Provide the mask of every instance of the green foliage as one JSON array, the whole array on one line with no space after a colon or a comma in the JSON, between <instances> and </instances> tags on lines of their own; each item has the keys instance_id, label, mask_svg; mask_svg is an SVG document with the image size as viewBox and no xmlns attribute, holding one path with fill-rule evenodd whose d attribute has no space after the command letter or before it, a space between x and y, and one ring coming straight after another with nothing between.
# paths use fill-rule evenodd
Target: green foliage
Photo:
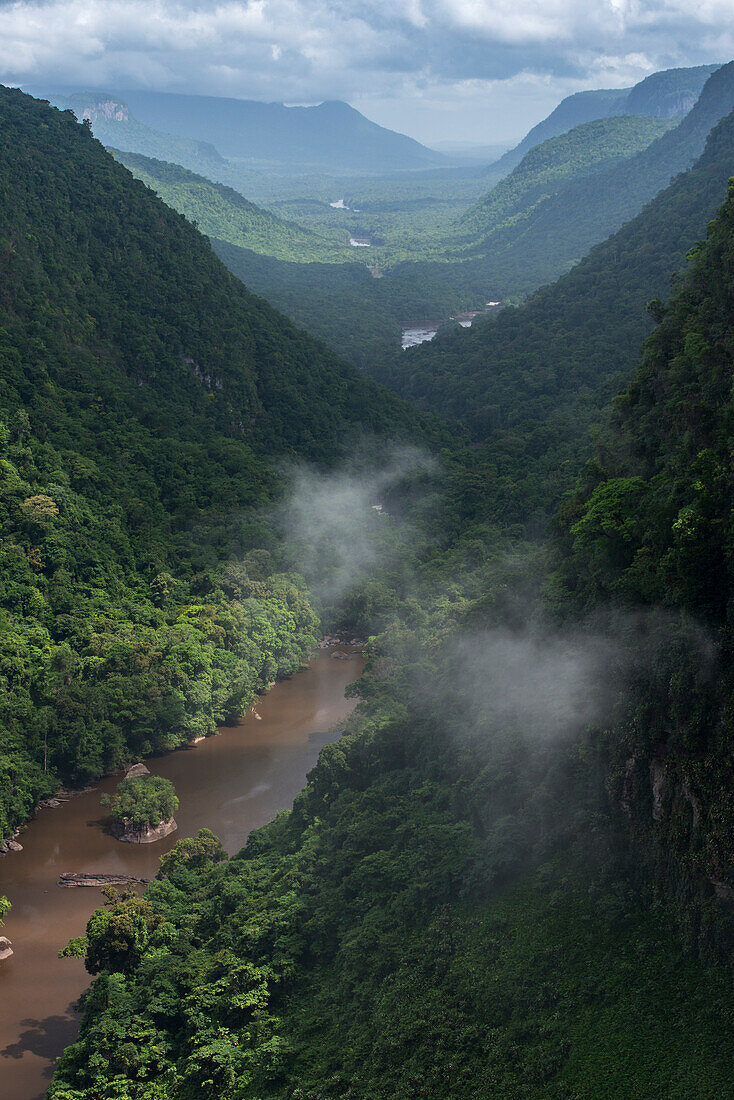
<instances>
[{"instance_id":1,"label":"green foliage","mask_svg":"<svg viewBox=\"0 0 734 1100\"><path fill-rule=\"evenodd\" d=\"M89 919L86 931L86 948L85 965L90 974L97 974L104 970L129 974L140 962L157 929L162 926L162 918L155 913L149 899L130 891L119 896L111 895L108 908L97 910Z\"/></svg>"},{"instance_id":2,"label":"green foliage","mask_svg":"<svg viewBox=\"0 0 734 1100\"><path fill-rule=\"evenodd\" d=\"M566 607L587 611L607 606L668 608L663 644L652 646L652 661L637 674L630 716L619 736L609 744L610 785L629 816L656 891L677 897L676 917L688 942L706 941L713 926L712 891L724 899L734 897L734 807L732 803L731 719L734 685L731 678L733 562L731 534L732 496L731 458L733 345L729 322L734 308L734 188L730 187L727 200L710 227L706 242L692 254L689 272L666 309L657 308L660 323L647 342L640 371L615 402L612 423L576 495L564 504L559 531L557 593Z\"/></svg>"},{"instance_id":3,"label":"green foliage","mask_svg":"<svg viewBox=\"0 0 734 1100\"><path fill-rule=\"evenodd\" d=\"M531 535L538 531L573 484L587 452L589 434L603 423L606 407L632 374L640 345L653 324L645 307L651 298L665 295L673 271L684 264L686 253L702 235L721 203L734 168L734 115L728 116L711 132L704 154L689 172L680 176L633 220L552 286L543 289L522 306L475 322L470 331L448 326L430 343L406 351L377 375L409 399L465 421L478 444L465 458L466 478L456 484L456 507L464 526L473 516L488 516L496 523L518 523Z\"/></svg>"},{"instance_id":4,"label":"green foliage","mask_svg":"<svg viewBox=\"0 0 734 1100\"><path fill-rule=\"evenodd\" d=\"M0 927L2 927L4 923L3 918L6 913L12 908L11 902L4 896L0 896Z\"/></svg>"},{"instance_id":5,"label":"green foliage","mask_svg":"<svg viewBox=\"0 0 734 1100\"><path fill-rule=\"evenodd\" d=\"M580 180L644 149L655 139L671 128L672 123L658 119L625 116L589 121L575 127L565 133L542 142L527 152L518 166L461 218L462 231L485 235L501 227L522 221L536 205L557 192L568 180Z\"/></svg>"},{"instance_id":6,"label":"green foliage","mask_svg":"<svg viewBox=\"0 0 734 1100\"><path fill-rule=\"evenodd\" d=\"M381 437L410 434L419 422L406 407L294 327L228 273L196 230L131 177L74 118L13 90L0 89L0 370L0 815L0 833L7 836L60 781L80 784L147 754L176 747L241 713L269 683L296 670L314 643L317 620L300 577L279 571L278 557L249 554L256 547L279 548L258 512L279 492L274 455L332 462L364 429Z\"/></svg>"},{"instance_id":7,"label":"green foliage","mask_svg":"<svg viewBox=\"0 0 734 1100\"><path fill-rule=\"evenodd\" d=\"M183 214L208 236L226 241L234 245L283 260L303 262L347 262L350 257L345 234L332 233L329 239L309 231L292 222L285 222L246 199L237 191L173 164L132 153L112 150L114 156L139 179L152 189L170 206Z\"/></svg>"},{"instance_id":8,"label":"green foliage","mask_svg":"<svg viewBox=\"0 0 734 1100\"><path fill-rule=\"evenodd\" d=\"M685 957L670 930L642 909L615 860L599 789L592 780L603 747L594 734L573 745L538 747L513 730L500 730L478 717L446 731L442 722L462 705L440 638L460 611L437 611L427 631L414 636L399 627L371 645L368 673L360 683L361 703L341 741L326 747L293 809L250 837L247 847L230 861L171 859L145 894L160 922L151 934L126 910L119 950L86 997L81 1039L65 1053L50 1092L52 1099L90 1100L114 1086L115 1095L140 1100L157 1090L169 1100L226 1097L273 1099L416 1096L607 1097L676 1095L706 1098L710 1084L725 1088L731 1055L731 998L728 978ZM93 919L107 936L109 914L98 912ZM125 1046L132 1026L139 1040L133 1053ZM425 707L426 682L438 704Z\"/></svg>"},{"instance_id":9,"label":"green foliage","mask_svg":"<svg viewBox=\"0 0 734 1100\"><path fill-rule=\"evenodd\" d=\"M173 784L165 778L153 776L142 776L123 779L118 785L116 795L112 798L108 795L102 795L102 805L110 807L110 814L114 822L124 828L139 832L148 827L153 827L172 817L178 809L179 803Z\"/></svg>"}]
</instances>

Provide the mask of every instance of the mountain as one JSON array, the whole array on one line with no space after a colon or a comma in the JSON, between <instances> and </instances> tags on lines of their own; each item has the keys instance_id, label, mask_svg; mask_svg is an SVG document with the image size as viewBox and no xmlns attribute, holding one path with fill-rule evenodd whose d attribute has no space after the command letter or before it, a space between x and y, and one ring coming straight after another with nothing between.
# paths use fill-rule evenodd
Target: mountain
<instances>
[{"instance_id":1,"label":"mountain","mask_svg":"<svg viewBox=\"0 0 734 1100\"><path fill-rule=\"evenodd\" d=\"M333 463L366 432L381 438L418 438L423 433L414 413L245 289L218 260L205 237L115 161L70 112L61 112L16 90L0 88L0 358L3 383L0 395L0 830L6 836L60 780L84 782L144 754L180 745L234 714L269 681L298 667L312 643L316 621L301 580L279 574L275 558L247 554L278 549L257 512L278 492L277 466L285 459Z\"/></svg>"},{"instance_id":2,"label":"mountain","mask_svg":"<svg viewBox=\"0 0 734 1100\"><path fill-rule=\"evenodd\" d=\"M69 945L96 978L84 1001L80 1038L59 1061L49 1100L241 1098L264 1100L425 1100L685 1097L700 1100L731 1093L734 862L731 747L732 425L734 192L647 348L641 368L619 402L618 415L576 498L563 509L549 569L516 543L512 556L469 536L441 562L434 543L427 560L417 560L408 595L387 630L369 642L366 671L355 687L361 701L339 741L324 747L303 793L230 859L207 829L167 852L143 899L131 893L92 914L83 940ZM707 598L721 568L721 596L714 614ZM499 482L480 469L475 476L488 496ZM426 571L440 583L414 595Z\"/></svg>"},{"instance_id":3,"label":"mountain","mask_svg":"<svg viewBox=\"0 0 734 1100\"><path fill-rule=\"evenodd\" d=\"M637 153L674 125L664 120L623 115L595 120L576 126L562 135L547 140L531 148L515 168L461 218L460 227L483 234L505 223L522 219L532 208L572 180L583 179Z\"/></svg>"},{"instance_id":4,"label":"mountain","mask_svg":"<svg viewBox=\"0 0 734 1100\"><path fill-rule=\"evenodd\" d=\"M486 468L494 489L487 501L497 515L513 515L518 523L529 524L534 514L544 516L571 484L579 444L583 446L591 424L598 423L601 411L629 375L640 345L652 324L645 308L650 299L666 297L671 272L682 266L687 252L703 236L720 203L734 169L734 112L715 127L697 164L679 176L632 220L554 284L542 289L524 304L477 322L468 330L446 326L433 341L408 350L386 362L376 376L424 408L436 408L469 424L477 441L484 441ZM548 440L553 438L561 445L549 453Z\"/></svg>"},{"instance_id":5,"label":"mountain","mask_svg":"<svg viewBox=\"0 0 734 1100\"><path fill-rule=\"evenodd\" d=\"M548 117L533 127L516 147L505 154L486 171L491 174L504 174L513 168L531 148L586 122L615 115L639 115L657 118L674 119L686 114L694 105L708 77L717 69L717 64L688 68L665 70L651 75L631 88L579 92L565 98Z\"/></svg>"},{"instance_id":6,"label":"mountain","mask_svg":"<svg viewBox=\"0 0 734 1100\"><path fill-rule=\"evenodd\" d=\"M67 96L61 95L51 95L45 98L61 109L72 109L80 121L88 120L96 137L104 144L116 146L151 157L156 157L175 162L188 168L213 173L221 170L226 163L224 159L210 142L192 139L156 130L142 123L132 114L128 105L125 101L105 93L84 92Z\"/></svg>"},{"instance_id":7,"label":"mountain","mask_svg":"<svg viewBox=\"0 0 734 1100\"><path fill-rule=\"evenodd\" d=\"M473 251L483 255L474 267L470 264L457 273L458 280L473 281L478 295L499 299L527 293L546 282L550 282L581 259L591 247L619 229L679 173L685 171L702 152L709 132L734 106L734 61L715 71L708 79L695 106L677 125L636 154L604 168L585 179L571 179L554 193L539 202L517 223L509 222L494 229L490 221L486 235L478 228Z\"/></svg>"},{"instance_id":8,"label":"mountain","mask_svg":"<svg viewBox=\"0 0 734 1100\"><path fill-rule=\"evenodd\" d=\"M446 157L403 135L384 128L370 121L345 102L329 101L310 107L288 107L282 104L214 97L133 91L121 93L139 120L151 127L198 141L212 142L225 157L280 165L302 173L317 170L333 174L352 173L377 174L389 171L438 167L447 163Z\"/></svg>"},{"instance_id":9,"label":"mountain","mask_svg":"<svg viewBox=\"0 0 734 1100\"><path fill-rule=\"evenodd\" d=\"M660 896L675 895L678 920L686 924L691 946L714 930L719 906L725 919L722 959L734 949L734 774L730 717L734 694L732 671L734 560L731 543L734 342L731 321L734 304L734 186L730 182L726 203L691 258L689 270L671 301L655 310L660 322L646 344L640 369L615 401L611 423L574 497L566 502L559 522L559 582L577 609L592 610L610 604L644 614L657 607L665 620L666 644L655 653L655 667L641 677L637 704L625 728L626 736L609 743L609 767L615 800L622 807L643 875L655 883Z\"/></svg>"},{"instance_id":10,"label":"mountain","mask_svg":"<svg viewBox=\"0 0 734 1100\"><path fill-rule=\"evenodd\" d=\"M244 198L238 191L189 171L179 165L112 149L115 158L159 195L161 199L197 225L200 231L210 237L223 239L237 246L280 259L304 262L345 262L351 258L349 246L335 234L328 240L292 222L287 222Z\"/></svg>"}]
</instances>

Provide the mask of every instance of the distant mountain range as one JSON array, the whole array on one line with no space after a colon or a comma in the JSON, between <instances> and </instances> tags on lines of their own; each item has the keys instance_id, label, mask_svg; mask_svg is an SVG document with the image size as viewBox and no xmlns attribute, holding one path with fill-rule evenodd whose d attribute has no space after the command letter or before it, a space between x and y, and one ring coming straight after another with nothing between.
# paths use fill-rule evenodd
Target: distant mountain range
<instances>
[{"instance_id":1,"label":"distant mountain range","mask_svg":"<svg viewBox=\"0 0 734 1100\"><path fill-rule=\"evenodd\" d=\"M687 114L696 102L707 79L719 66L714 64L687 68L672 69L656 72L630 88L584 91L567 97L543 120L531 129L518 145L506 153L486 170L489 175L504 175L514 167L531 148L553 137L561 135L580 124L615 115L637 115L665 119L675 119Z\"/></svg>"},{"instance_id":2,"label":"distant mountain range","mask_svg":"<svg viewBox=\"0 0 734 1100\"><path fill-rule=\"evenodd\" d=\"M734 61L713 71L691 111L676 125L634 155L608 163L592 174L573 174L533 204L522 203L522 217L506 217L497 225L495 210L503 208L491 198L514 178L514 174L501 182L472 211L476 263L463 264L465 285L503 298L523 295L556 278L578 261L596 244L617 231L679 173L687 170L702 153L709 133L716 124L734 109ZM552 149L559 139L546 143ZM482 223L482 214L486 209L487 219Z\"/></svg>"},{"instance_id":3,"label":"distant mountain range","mask_svg":"<svg viewBox=\"0 0 734 1100\"><path fill-rule=\"evenodd\" d=\"M73 109L79 118L89 117L96 136L106 145L181 164L193 170L202 170L206 161L215 162L224 158L305 173L322 172L333 174L379 174L393 171L435 168L451 164L448 158L404 135L378 125L344 102L330 101L307 107L290 107L283 104L207 96L131 91L117 92L69 91L43 95L56 105ZM188 142L182 153L176 148Z\"/></svg>"}]
</instances>

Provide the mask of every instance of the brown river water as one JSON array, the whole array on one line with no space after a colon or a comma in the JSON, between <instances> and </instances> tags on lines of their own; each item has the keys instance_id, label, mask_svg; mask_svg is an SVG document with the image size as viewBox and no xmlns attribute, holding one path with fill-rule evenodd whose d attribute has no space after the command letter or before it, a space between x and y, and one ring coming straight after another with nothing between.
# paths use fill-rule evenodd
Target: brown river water
<instances>
[{"instance_id":1,"label":"brown river water","mask_svg":"<svg viewBox=\"0 0 734 1100\"><path fill-rule=\"evenodd\" d=\"M176 834L150 845L123 844L102 832L100 793L114 790L120 776L104 779L92 790L54 809L42 809L18 838L25 850L0 858L0 892L13 902L2 933L13 942L14 956L0 964L0 1100L41 1100L53 1073L54 1061L78 1033L78 1020L72 1006L90 980L80 959L58 959L57 954L71 937L83 933L89 914L105 900L96 888L59 888L56 883L61 872L123 873L151 879L157 871L159 859L177 840L207 826L217 834L231 855L242 847L250 831L291 805L316 761L320 747L339 735L325 733L342 722L354 705L344 697L345 686L359 675L363 663L354 651L350 661L337 660L321 650L307 669L279 684L256 705L261 721L249 714L236 725L196 745L147 761L151 773L171 779L180 798Z\"/></svg>"}]
</instances>

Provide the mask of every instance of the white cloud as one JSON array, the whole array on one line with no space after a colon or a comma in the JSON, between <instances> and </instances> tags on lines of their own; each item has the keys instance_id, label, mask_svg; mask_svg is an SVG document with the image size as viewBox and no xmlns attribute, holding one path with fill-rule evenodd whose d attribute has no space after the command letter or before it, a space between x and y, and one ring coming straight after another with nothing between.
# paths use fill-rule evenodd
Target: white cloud
<instances>
[{"instance_id":1,"label":"white cloud","mask_svg":"<svg viewBox=\"0 0 734 1100\"><path fill-rule=\"evenodd\" d=\"M507 103L516 94L520 106L538 98L539 87L553 99L583 87L630 84L658 68L728 59L734 51L734 0L371 0L52 0L0 0L0 77L5 83L151 88L294 101L340 98L384 105L431 99L436 103Z\"/></svg>"}]
</instances>

